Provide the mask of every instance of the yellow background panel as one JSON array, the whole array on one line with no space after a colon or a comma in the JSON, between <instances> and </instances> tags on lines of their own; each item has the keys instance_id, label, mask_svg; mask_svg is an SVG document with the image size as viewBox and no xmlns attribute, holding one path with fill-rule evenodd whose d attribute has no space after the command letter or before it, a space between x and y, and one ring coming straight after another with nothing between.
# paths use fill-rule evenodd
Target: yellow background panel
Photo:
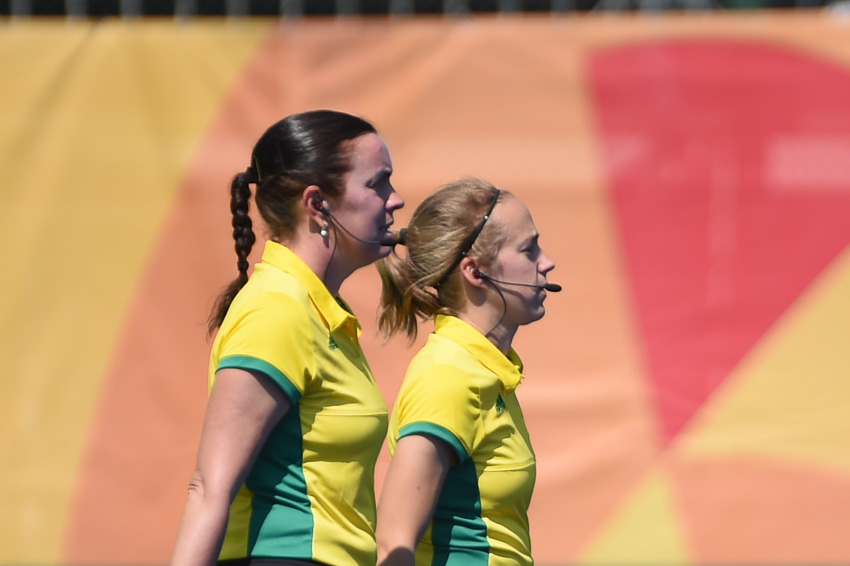
<instances>
[{"instance_id":1,"label":"yellow background panel","mask_svg":"<svg viewBox=\"0 0 850 566\"><path fill-rule=\"evenodd\" d=\"M578 559L577 564L614 564L623 566L652 564L658 566L688 564L690 560L686 539L666 476L660 468L647 475L630 496L625 499L622 506L600 530Z\"/></svg>"},{"instance_id":2,"label":"yellow background panel","mask_svg":"<svg viewBox=\"0 0 850 566\"><path fill-rule=\"evenodd\" d=\"M0 105L5 109L0 125L0 177L5 185L0 193L0 239L3 243L4 292L0 294L0 358L6 360L4 393L0 397L0 429L4 430L0 462L4 480L0 486L0 547L7 562L49 563L57 560L68 501L76 479L75 472L111 350L139 274L188 161L234 77L268 26L264 24L192 26L76 23L63 21L48 23L7 23L0 25Z\"/></svg>"},{"instance_id":3,"label":"yellow background panel","mask_svg":"<svg viewBox=\"0 0 850 566\"><path fill-rule=\"evenodd\" d=\"M845 473L850 471L850 425L850 379L836 379L836 376L850 376L850 249L847 249L821 276L765 337L736 371L677 445L678 456L685 460L707 456L745 454L793 460L798 465L807 464L815 468L831 468Z\"/></svg>"}]
</instances>

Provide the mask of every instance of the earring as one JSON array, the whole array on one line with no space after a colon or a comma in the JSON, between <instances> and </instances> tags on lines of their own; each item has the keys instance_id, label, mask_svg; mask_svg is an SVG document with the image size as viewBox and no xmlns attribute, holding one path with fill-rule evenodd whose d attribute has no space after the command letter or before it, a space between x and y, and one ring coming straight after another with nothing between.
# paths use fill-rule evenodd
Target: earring
<instances>
[{"instance_id":1,"label":"earring","mask_svg":"<svg viewBox=\"0 0 850 566\"><path fill-rule=\"evenodd\" d=\"M327 238L328 236L328 229L327 225L323 225L320 230L320 236L323 238Z\"/></svg>"}]
</instances>

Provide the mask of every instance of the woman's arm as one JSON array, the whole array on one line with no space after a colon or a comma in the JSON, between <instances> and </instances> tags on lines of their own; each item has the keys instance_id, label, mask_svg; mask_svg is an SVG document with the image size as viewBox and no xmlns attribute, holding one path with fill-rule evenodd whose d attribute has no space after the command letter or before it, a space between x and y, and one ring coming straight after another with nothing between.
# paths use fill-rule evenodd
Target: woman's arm
<instances>
[{"instance_id":1,"label":"woman's arm","mask_svg":"<svg viewBox=\"0 0 850 566\"><path fill-rule=\"evenodd\" d=\"M187 500L171 562L171 566L210 566L216 563L226 527L230 503L244 480L260 448L271 430L292 405L280 388L264 375L237 369L224 369L218 372L209 399L199 445L195 470L190 481Z\"/></svg>"},{"instance_id":2,"label":"woman's arm","mask_svg":"<svg viewBox=\"0 0 850 566\"><path fill-rule=\"evenodd\" d=\"M412 566L414 562L414 551L431 520L454 454L448 443L431 436L414 434L399 440L382 488L377 517L378 566Z\"/></svg>"}]
</instances>

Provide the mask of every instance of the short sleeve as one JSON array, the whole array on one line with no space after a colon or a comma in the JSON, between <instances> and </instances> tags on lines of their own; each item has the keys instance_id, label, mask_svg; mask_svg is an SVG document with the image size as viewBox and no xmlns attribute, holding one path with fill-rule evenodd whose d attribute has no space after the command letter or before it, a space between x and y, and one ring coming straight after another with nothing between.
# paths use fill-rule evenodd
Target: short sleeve
<instances>
[{"instance_id":1,"label":"short sleeve","mask_svg":"<svg viewBox=\"0 0 850 566\"><path fill-rule=\"evenodd\" d=\"M429 368L408 381L401 391L397 405L399 438L413 434L426 434L441 439L450 445L457 454L459 461L463 462L472 453L478 431L480 410L480 394L478 388L468 374L450 365L437 365Z\"/></svg>"},{"instance_id":2,"label":"short sleeve","mask_svg":"<svg viewBox=\"0 0 850 566\"><path fill-rule=\"evenodd\" d=\"M236 318L228 324L226 334L220 341L217 371L228 367L260 372L279 385L290 400L295 403L300 399L314 375L314 354L311 331L312 322L303 305L291 296L281 293L262 293L247 300L235 314Z\"/></svg>"}]
</instances>

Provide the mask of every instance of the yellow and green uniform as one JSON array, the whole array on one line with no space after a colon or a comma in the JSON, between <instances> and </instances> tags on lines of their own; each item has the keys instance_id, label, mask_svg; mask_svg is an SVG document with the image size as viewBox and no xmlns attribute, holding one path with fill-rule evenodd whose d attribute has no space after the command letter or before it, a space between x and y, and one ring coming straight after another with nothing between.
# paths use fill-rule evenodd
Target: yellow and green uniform
<instances>
[{"instance_id":1,"label":"yellow and green uniform","mask_svg":"<svg viewBox=\"0 0 850 566\"><path fill-rule=\"evenodd\" d=\"M278 385L294 404L268 436L230 509L229 520L219 560L255 557L313 560L337 566L374 564L376 559L374 465L387 430L387 409L359 344L360 325L345 303L335 297L301 259L283 245L267 242L261 262L233 302L213 344L210 365L210 387L219 369L236 368L262 373Z\"/></svg>"},{"instance_id":2,"label":"yellow and green uniform","mask_svg":"<svg viewBox=\"0 0 850 566\"><path fill-rule=\"evenodd\" d=\"M515 391L522 378L522 362L512 349L506 356L478 331L458 318L439 315L435 321L435 331L410 363L391 417L388 437L390 453L394 454L399 439L412 434L430 435L449 444L456 454L439 497L432 522L416 550L416 566L512 566L533 564L527 512L536 476L536 460Z\"/></svg>"}]
</instances>

